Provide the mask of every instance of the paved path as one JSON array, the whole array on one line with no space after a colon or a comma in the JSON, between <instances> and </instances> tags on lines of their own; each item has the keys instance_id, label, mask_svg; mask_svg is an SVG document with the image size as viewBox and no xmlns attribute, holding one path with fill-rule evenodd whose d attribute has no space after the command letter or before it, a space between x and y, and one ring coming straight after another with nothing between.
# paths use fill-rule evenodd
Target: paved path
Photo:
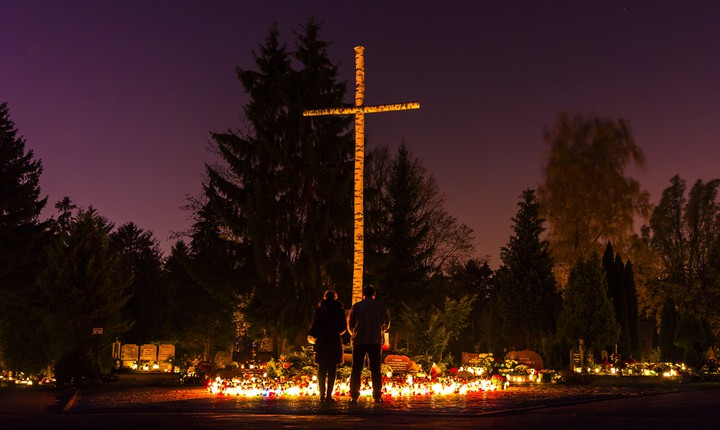
<instances>
[{"instance_id":1,"label":"paved path","mask_svg":"<svg viewBox=\"0 0 720 430\"><path fill-rule=\"evenodd\" d=\"M358 405L350 405L344 397L332 405L322 405L314 398L285 399L239 398L210 395L201 388L155 388L151 387L83 389L72 402L74 392L69 390L0 390L0 428L145 429L208 429L279 428L360 429L405 428L413 429L444 428L532 429L541 428L566 429L667 429L690 428L694 429L720 429L720 384L641 388L544 386L540 387L516 387L506 391L466 396L451 396L439 399L423 398L390 399L381 405L362 399Z\"/></svg>"}]
</instances>

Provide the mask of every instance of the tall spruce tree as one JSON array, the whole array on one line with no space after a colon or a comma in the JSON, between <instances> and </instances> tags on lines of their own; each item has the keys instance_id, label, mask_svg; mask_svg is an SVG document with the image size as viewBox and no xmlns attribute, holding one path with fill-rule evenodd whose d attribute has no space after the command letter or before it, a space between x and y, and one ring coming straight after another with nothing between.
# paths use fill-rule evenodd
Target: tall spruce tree
<instances>
[{"instance_id":1,"label":"tall spruce tree","mask_svg":"<svg viewBox=\"0 0 720 430\"><path fill-rule=\"evenodd\" d=\"M337 80L337 69L327 57L328 43L319 39L319 24L310 20L297 37L296 51L290 53L280 41L278 29L273 27L255 57L256 70L238 69L238 76L250 99L243 112L249 126L245 130L211 134L212 138L224 162L225 166L208 166L207 193L217 214L225 237L251 249L254 283L242 286L252 298L249 308L258 314L257 324L263 324L275 340L276 349L282 353L288 340L295 341L302 339L316 302L325 288L333 288L349 292L352 212L350 202L352 188L352 140L348 131L349 119L334 117L303 118L304 109L342 105L346 86Z\"/></svg>"},{"instance_id":2,"label":"tall spruce tree","mask_svg":"<svg viewBox=\"0 0 720 430\"><path fill-rule=\"evenodd\" d=\"M37 322L42 313L34 280L41 267L44 254L41 250L49 223L40 221L40 214L48 199L40 196L39 178L42 172L42 162L34 158L33 150L25 150L25 140L19 133L10 117L7 103L1 103L0 111L0 302L6 304L0 314L0 358L10 370L37 371L46 363L41 353L44 338Z\"/></svg>"},{"instance_id":3,"label":"tall spruce tree","mask_svg":"<svg viewBox=\"0 0 720 430\"><path fill-rule=\"evenodd\" d=\"M561 300L553 272L553 262L549 249L549 243L541 238L544 229L543 222L539 215L539 205L536 200L534 190L525 189L520 197L518 213L513 219L513 234L505 247L501 251L502 266L496 271L494 292L499 296L496 305L500 307L496 315L501 316L502 335L508 347L519 349L530 349L541 351L543 338L555 332L557 319L561 304Z\"/></svg>"},{"instance_id":4,"label":"tall spruce tree","mask_svg":"<svg viewBox=\"0 0 720 430\"><path fill-rule=\"evenodd\" d=\"M386 234L384 238L385 260L382 277L379 283L385 300L392 309L399 310L403 303L418 306L418 299L430 299L429 276L435 268L431 266L429 257L433 250L428 244L428 236L430 232L431 212L423 207L427 203L424 184L427 179L426 173L418 160L412 161L407 147L403 144L399 148L396 156L393 161L384 200L388 216L385 220L386 224Z\"/></svg>"}]
</instances>

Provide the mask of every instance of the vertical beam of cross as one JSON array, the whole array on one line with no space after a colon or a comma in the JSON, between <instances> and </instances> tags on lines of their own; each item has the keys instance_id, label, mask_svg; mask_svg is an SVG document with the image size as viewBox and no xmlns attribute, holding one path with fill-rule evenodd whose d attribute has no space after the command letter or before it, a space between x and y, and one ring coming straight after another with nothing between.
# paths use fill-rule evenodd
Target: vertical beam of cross
<instances>
[{"instance_id":1,"label":"vertical beam of cross","mask_svg":"<svg viewBox=\"0 0 720 430\"><path fill-rule=\"evenodd\" d=\"M355 79L355 106L348 108L334 108L304 111L302 116L345 115L355 115L354 187L354 244L353 274L352 293L352 304L362 300L364 260L364 158L365 154L364 133L365 114L415 109L419 109L421 105L417 102L370 106L364 106L365 86L364 46L355 46L355 64L356 68Z\"/></svg>"}]
</instances>

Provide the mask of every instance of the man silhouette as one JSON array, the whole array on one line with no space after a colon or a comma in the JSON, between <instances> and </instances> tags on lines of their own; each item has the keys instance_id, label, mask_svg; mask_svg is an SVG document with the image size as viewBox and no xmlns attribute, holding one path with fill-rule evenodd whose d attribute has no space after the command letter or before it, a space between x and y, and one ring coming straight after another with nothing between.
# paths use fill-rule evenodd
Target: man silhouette
<instances>
[{"instance_id":1,"label":"man silhouette","mask_svg":"<svg viewBox=\"0 0 720 430\"><path fill-rule=\"evenodd\" d=\"M350 386L351 403L356 403L360 393L360 383L365 357L369 357L369 366L371 371L374 402L382 402L381 348L384 341L384 334L390 327L390 316L389 311L385 304L375 299L375 288L370 285L363 288L363 299L353 305L348 316L348 327L351 337L353 352L353 359Z\"/></svg>"}]
</instances>

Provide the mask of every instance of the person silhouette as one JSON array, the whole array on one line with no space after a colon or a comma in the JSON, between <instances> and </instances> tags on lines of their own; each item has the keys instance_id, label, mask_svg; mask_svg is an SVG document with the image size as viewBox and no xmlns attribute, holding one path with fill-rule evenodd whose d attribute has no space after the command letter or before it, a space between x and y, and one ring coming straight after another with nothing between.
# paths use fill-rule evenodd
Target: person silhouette
<instances>
[{"instance_id":1,"label":"person silhouette","mask_svg":"<svg viewBox=\"0 0 720 430\"><path fill-rule=\"evenodd\" d=\"M321 402L335 402L333 396L337 365L343 363L343 350L342 335L346 330L345 312L342 303L338 301L336 291L328 290L324 293L324 297L316 309L310 334L315 337L315 361L318 366L318 385Z\"/></svg>"},{"instance_id":2,"label":"person silhouette","mask_svg":"<svg viewBox=\"0 0 720 430\"><path fill-rule=\"evenodd\" d=\"M365 357L368 356L372 382L373 396L376 402L382 402L381 348L384 341L384 333L390 328L390 316L389 311L385 304L375 299L376 292L374 286L370 285L363 288L363 299L353 305L348 316L348 329L351 335L353 361L350 382L350 389L351 403L356 403L360 393L360 383Z\"/></svg>"}]
</instances>

